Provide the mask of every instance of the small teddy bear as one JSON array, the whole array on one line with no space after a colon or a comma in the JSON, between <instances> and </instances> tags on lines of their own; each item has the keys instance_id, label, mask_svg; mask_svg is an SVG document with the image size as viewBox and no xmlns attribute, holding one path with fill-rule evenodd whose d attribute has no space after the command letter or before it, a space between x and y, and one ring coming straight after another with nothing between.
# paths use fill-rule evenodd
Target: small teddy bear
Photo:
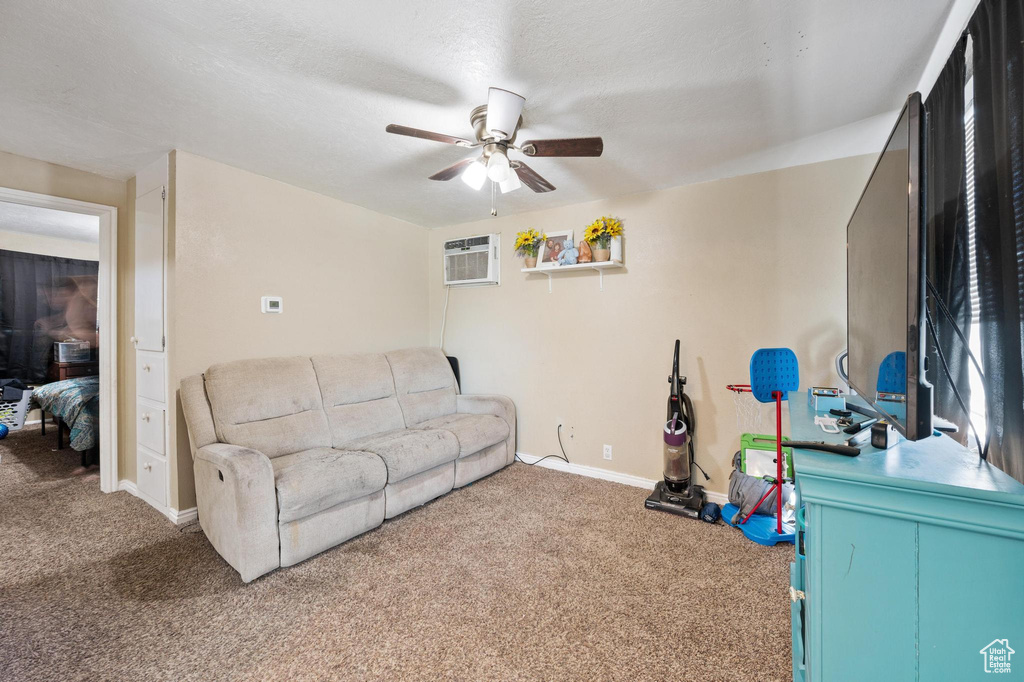
<instances>
[{"instance_id":1,"label":"small teddy bear","mask_svg":"<svg viewBox=\"0 0 1024 682\"><path fill-rule=\"evenodd\" d=\"M573 242L571 239L567 239L564 244L563 248L558 257L558 261L559 265L573 265L577 263L579 254L579 250L575 247Z\"/></svg>"}]
</instances>

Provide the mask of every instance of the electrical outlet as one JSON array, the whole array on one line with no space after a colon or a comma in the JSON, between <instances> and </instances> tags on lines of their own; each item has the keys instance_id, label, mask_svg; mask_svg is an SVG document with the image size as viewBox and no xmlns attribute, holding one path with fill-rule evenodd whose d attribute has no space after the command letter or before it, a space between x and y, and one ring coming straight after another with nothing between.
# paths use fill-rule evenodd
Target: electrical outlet
<instances>
[{"instance_id":1,"label":"electrical outlet","mask_svg":"<svg viewBox=\"0 0 1024 682\"><path fill-rule=\"evenodd\" d=\"M603 447L603 458L606 460L612 460L612 445L606 444Z\"/></svg>"}]
</instances>

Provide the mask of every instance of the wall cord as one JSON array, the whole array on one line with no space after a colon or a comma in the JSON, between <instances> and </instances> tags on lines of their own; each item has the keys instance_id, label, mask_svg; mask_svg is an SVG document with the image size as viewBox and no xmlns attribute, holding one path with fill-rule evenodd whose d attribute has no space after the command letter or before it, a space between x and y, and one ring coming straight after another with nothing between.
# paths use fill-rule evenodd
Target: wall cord
<instances>
[{"instance_id":1,"label":"wall cord","mask_svg":"<svg viewBox=\"0 0 1024 682\"><path fill-rule=\"evenodd\" d=\"M442 322L440 331L439 348L443 350L443 346L446 321L446 316L448 305L451 285L446 285L445 301L442 314Z\"/></svg>"},{"instance_id":2,"label":"wall cord","mask_svg":"<svg viewBox=\"0 0 1024 682\"><path fill-rule=\"evenodd\" d=\"M975 367L987 392L987 386L982 368L970 347L969 343L962 331L938 293L931 281L927 279L927 285L938 308L949 321L964 347L968 355Z\"/></svg>"},{"instance_id":3,"label":"wall cord","mask_svg":"<svg viewBox=\"0 0 1024 682\"><path fill-rule=\"evenodd\" d=\"M941 349L935 328L930 313L926 313L926 320L929 331L935 344L935 346L942 368L957 401L966 416L969 427L974 432L974 436L979 448L979 455L982 460L987 460L988 436L983 447L977 431L971 419L971 415L959 391L954 382L946 361L945 356Z\"/></svg>"},{"instance_id":4,"label":"wall cord","mask_svg":"<svg viewBox=\"0 0 1024 682\"><path fill-rule=\"evenodd\" d=\"M532 463L526 462L519 457L518 452L515 456L515 459L529 466L533 466L549 458L556 458L562 460L568 464L570 464L569 460L565 452L561 439L560 432L562 426L560 423L557 428L557 433L558 441L561 452L561 454L556 454L548 455L539 459Z\"/></svg>"},{"instance_id":5,"label":"wall cord","mask_svg":"<svg viewBox=\"0 0 1024 682\"><path fill-rule=\"evenodd\" d=\"M926 277L926 284L936 306L945 316L956 333L974 366L977 371L987 399L988 393L988 385L982 367L971 349L969 344L958 324L948 309L931 280ZM935 329L931 328L932 335L936 348L945 370L947 378L952 385L953 381L942 355ZM987 429L985 442L982 452L982 459L987 459L990 442L991 431ZM962 408L966 409L955 385L953 389ZM975 430L975 437L980 449L983 447ZM932 327L929 313L929 326ZM970 428L974 429L972 423Z\"/></svg>"}]
</instances>

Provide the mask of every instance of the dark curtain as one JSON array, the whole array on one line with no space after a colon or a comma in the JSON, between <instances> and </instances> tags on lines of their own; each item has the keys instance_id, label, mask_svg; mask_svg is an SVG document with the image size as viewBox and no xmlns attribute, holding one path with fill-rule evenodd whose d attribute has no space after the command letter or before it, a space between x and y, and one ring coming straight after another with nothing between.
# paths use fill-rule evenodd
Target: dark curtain
<instances>
[{"instance_id":1,"label":"dark curtain","mask_svg":"<svg viewBox=\"0 0 1024 682\"><path fill-rule=\"evenodd\" d=\"M17 378L28 383L41 383L46 381L47 369L51 361L53 342L66 338L68 301L78 290L71 278L91 277L94 281L98 274L98 262L10 251L0 249L0 378ZM93 313L92 326L95 335L95 313ZM77 319L76 324L82 327L82 321Z\"/></svg>"},{"instance_id":2,"label":"dark curtain","mask_svg":"<svg viewBox=\"0 0 1024 682\"><path fill-rule=\"evenodd\" d=\"M969 291L970 282L966 194L964 105L966 36L957 44L926 101L926 171L927 249L928 277L965 337L969 337L971 318ZM964 401L969 405L970 391L968 353L949 320L930 295L929 309L951 377ZM960 425L959 440L967 442L967 420L943 371L932 337L928 334L929 378L935 389L935 413Z\"/></svg>"},{"instance_id":3,"label":"dark curtain","mask_svg":"<svg viewBox=\"0 0 1024 682\"><path fill-rule=\"evenodd\" d=\"M973 40L975 116L975 193L976 245L983 364L987 385L987 406L991 436L989 461L1024 483L1024 343L1024 177L1024 5L1020 0L982 0L968 27Z\"/></svg>"}]
</instances>

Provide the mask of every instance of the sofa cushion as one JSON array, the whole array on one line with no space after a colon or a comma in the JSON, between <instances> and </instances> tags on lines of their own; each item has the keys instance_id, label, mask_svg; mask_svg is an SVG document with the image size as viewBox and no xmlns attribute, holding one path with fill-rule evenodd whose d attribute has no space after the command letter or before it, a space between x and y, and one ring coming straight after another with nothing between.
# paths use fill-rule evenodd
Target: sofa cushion
<instances>
[{"instance_id":1,"label":"sofa cushion","mask_svg":"<svg viewBox=\"0 0 1024 682\"><path fill-rule=\"evenodd\" d=\"M271 461L274 472L279 511L278 522L283 523L307 517L330 508L338 504L362 497L383 489L387 481L387 470L381 458L368 452L347 451L330 448L315 448L277 457Z\"/></svg>"},{"instance_id":2,"label":"sofa cushion","mask_svg":"<svg viewBox=\"0 0 1024 682\"><path fill-rule=\"evenodd\" d=\"M322 355L313 357L312 362L320 387L325 411L329 421L333 442L336 446L359 438L403 428L405 424L401 408L396 395L394 381L390 366L384 354L356 354L352 355Z\"/></svg>"},{"instance_id":3,"label":"sofa cushion","mask_svg":"<svg viewBox=\"0 0 1024 682\"><path fill-rule=\"evenodd\" d=\"M310 358L293 357L235 361L212 366L205 374L206 388L214 420L218 441L258 450L271 458L317 447L331 447L332 441L316 377Z\"/></svg>"},{"instance_id":4,"label":"sofa cushion","mask_svg":"<svg viewBox=\"0 0 1024 682\"><path fill-rule=\"evenodd\" d=\"M493 415L473 414L452 414L430 420L417 425L417 429L439 429L448 431L454 434L460 445L460 457L468 456L494 444L505 440L509 434L509 428L504 419Z\"/></svg>"},{"instance_id":5,"label":"sofa cushion","mask_svg":"<svg viewBox=\"0 0 1024 682\"><path fill-rule=\"evenodd\" d=\"M447 359L439 348L416 348L390 352L386 354L392 370L398 399L402 408L406 425L411 426L435 418L455 413L457 389L455 378Z\"/></svg>"},{"instance_id":6,"label":"sofa cushion","mask_svg":"<svg viewBox=\"0 0 1024 682\"><path fill-rule=\"evenodd\" d=\"M459 455L459 444L453 433L442 430L401 429L360 439L345 444L345 449L370 452L382 458L387 468L387 482L393 483L457 459Z\"/></svg>"}]
</instances>

